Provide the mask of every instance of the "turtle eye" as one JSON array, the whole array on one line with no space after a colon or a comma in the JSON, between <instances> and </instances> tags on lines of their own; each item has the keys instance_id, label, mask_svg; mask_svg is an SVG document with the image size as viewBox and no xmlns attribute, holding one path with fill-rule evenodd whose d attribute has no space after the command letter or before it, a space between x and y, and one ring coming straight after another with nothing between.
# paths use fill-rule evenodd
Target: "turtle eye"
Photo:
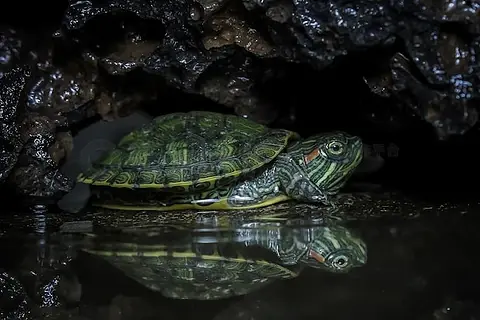
<instances>
[{"instance_id":1,"label":"turtle eye","mask_svg":"<svg viewBox=\"0 0 480 320\"><path fill-rule=\"evenodd\" d=\"M349 260L347 256L341 255L342 256L335 257L332 262L333 265L338 269L343 269L349 266Z\"/></svg>"},{"instance_id":2,"label":"turtle eye","mask_svg":"<svg viewBox=\"0 0 480 320\"><path fill-rule=\"evenodd\" d=\"M329 143L328 142L327 149L328 153L337 156L343 153L345 148L343 143L339 141L333 141Z\"/></svg>"}]
</instances>

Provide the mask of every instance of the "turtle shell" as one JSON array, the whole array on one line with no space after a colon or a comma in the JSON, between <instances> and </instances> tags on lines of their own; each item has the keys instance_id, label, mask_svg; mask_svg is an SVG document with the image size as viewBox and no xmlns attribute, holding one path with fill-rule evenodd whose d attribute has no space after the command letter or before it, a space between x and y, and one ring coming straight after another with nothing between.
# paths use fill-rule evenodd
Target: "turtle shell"
<instances>
[{"instance_id":1,"label":"turtle shell","mask_svg":"<svg viewBox=\"0 0 480 320\"><path fill-rule=\"evenodd\" d=\"M281 129L272 129L238 116L207 112L190 112L188 113L176 113L158 117L149 124L125 136L114 150L78 177L78 181L96 186L105 186L117 188L139 188L176 189L187 192L213 189L217 185L223 185L231 183L241 175L257 169L272 161L287 145L290 139L299 137L296 133Z\"/></svg>"},{"instance_id":2,"label":"turtle shell","mask_svg":"<svg viewBox=\"0 0 480 320\"><path fill-rule=\"evenodd\" d=\"M104 243L104 247L100 249L83 249L89 253L101 257L133 279L149 289L160 292L165 296L178 299L197 299L202 300L219 299L246 294L252 291L256 290L277 279L290 279L298 276L300 270L298 266L287 267L281 265L279 260L272 252L262 249L243 247L233 243L192 243L188 246L146 245L123 243L110 247Z\"/></svg>"}]
</instances>

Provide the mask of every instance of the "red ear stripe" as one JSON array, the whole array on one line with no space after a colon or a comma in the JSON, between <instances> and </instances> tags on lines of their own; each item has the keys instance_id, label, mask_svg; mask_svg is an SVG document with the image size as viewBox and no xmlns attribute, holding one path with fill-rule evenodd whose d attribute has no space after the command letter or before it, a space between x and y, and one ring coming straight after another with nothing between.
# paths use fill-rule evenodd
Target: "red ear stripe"
<instances>
[{"instance_id":1,"label":"red ear stripe","mask_svg":"<svg viewBox=\"0 0 480 320\"><path fill-rule=\"evenodd\" d=\"M312 161L317 157L320 155L320 150L317 148L310 153L304 156L304 160L306 164L310 163Z\"/></svg>"},{"instance_id":2,"label":"red ear stripe","mask_svg":"<svg viewBox=\"0 0 480 320\"><path fill-rule=\"evenodd\" d=\"M318 261L318 262L323 263L325 262L325 258L319 254L313 251L310 251L309 254L310 257L313 258Z\"/></svg>"}]
</instances>

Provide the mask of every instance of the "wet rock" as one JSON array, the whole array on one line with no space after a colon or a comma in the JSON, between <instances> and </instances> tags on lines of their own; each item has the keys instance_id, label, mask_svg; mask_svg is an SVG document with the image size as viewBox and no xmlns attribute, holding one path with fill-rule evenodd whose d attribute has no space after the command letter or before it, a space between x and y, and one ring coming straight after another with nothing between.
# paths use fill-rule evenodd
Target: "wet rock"
<instances>
[{"instance_id":1,"label":"wet rock","mask_svg":"<svg viewBox=\"0 0 480 320\"><path fill-rule=\"evenodd\" d=\"M20 132L18 128L18 116L20 100L28 78L30 74L28 70L21 68L16 68L3 75L0 79L0 183L6 179L15 165L24 144L21 138Z\"/></svg>"},{"instance_id":2,"label":"wet rock","mask_svg":"<svg viewBox=\"0 0 480 320\"><path fill-rule=\"evenodd\" d=\"M81 286L76 278L70 278L64 275L52 275L47 272L41 275L42 278L36 280L38 281L36 288L35 299L39 307L43 309L47 312L51 309L67 304L79 303L81 295Z\"/></svg>"},{"instance_id":3,"label":"wet rock","mask_svg":"<svg viewBox=\"0 0 480 320\"><path fill-rule=\"evenodd\" d=\"M266 90L262 90L266 83L271 79L277 75L267 66L261 66L255 63L251 58L245 57L239 57L236 61L220 68L214 68L210 71L205 73L199 81L199 92L206 97L222 105L233 108L236 114L250 119L259 123L268 125L278 118L278 108L275 107L273 101L269 101L265 96Z\"/></svg>"},{"instance_id":4,"label":"wet rock","mask_svg":"<svg viewBox=\"0 0 480 320\"><path fill-rule=\"evenodd\" d=\"M190 8L190 18L195 21L202 20L206 20L210 17L215 13L224 8L229 1L227 0L199 0L193 2Z\"/></svg>"},{"instance_id":5,"label":"wet rock","mask_svg":"<svg viewBox=\"0 0 480 320\"><path fill-rule=\"evenodd\" d=\"M96 86L95 95L92 103L86 105L87 109L100 115L103 120L110 121L129 115L139 109L143 105L148 104L157 98L165 86L160 77L144 73L145 62L157 48L161 42L163 26L158 22L135 20L136 24L132 28L132 22L124 19L113 19L104 33L99 33L98 37L89 34L85 37L81 34L72 34L72 38L68 38L63 34L64 39L67 43L72 40L76 43L82 43L86 46L79 46L84 64L94 68L96 76L92 80ZM98 27L104 29L102 25L98 26L94 22L87 30L94 30Z\"/></svg>"},{"instance_id":6,"label":"wet rock","mask_svg":"<svg viewBox=\"0 0 480 320\"><path fill-rule=\"evenodd\" d=\"M50 34L44 37L43 47L25 44L22 37L13 30L3 31L3 60L6 70L16 61L29 64L29 82L24 81L13 83L8 72L2 79L1 89L12 94L17 91L16 98L1 97L5 103L16 104L17 113L10 107L10 111L5 110L2 119L2 137L5 147L2 152L2 165L0 165L0 180L4 180L9 176L8 182L12 183L19 194L44 198L56 197L70 190L72 183L58 171L58 167L69 154L72 148L72 139L69 129L73 124L95 115L97 111L92 107L96 92L96 82L97 75L95 67L78 59L72 59L64 64L54 65L54 43Z\"/></svg>"},{"instance_id":7,"label":"wet rock","mask_svg":"<svg viewBox=\"0 0 480 320\"><path fill-rule=\"evenodd\" d=\"M30 165L17 168L14 173L11 181L16 184L17 188L19 188L24 195L45 199L58 197L62 194L69 191L71 187L71 182L56 169L46 172L41 168L35 164L30 164Z\"/></svg>"},{"instance_id":8,"label":"wet rock","mask_svg":"<svg viewBox=\"0 0 480 320\"><path fill-rule=\"evenodd\" d=\"M272 45L248 22L235 14L239 10L224 10L226 1L217 2L185 0L180 2L176 1L175 15L172 10L173 3L165 2L156 2L153 8L147 1L77 2L72 1L65 15L65 23L68 29L81 29L86 22L99 15L121 10L131 12L144 19L155 19L164 23L166 36L162 48L173 38L182 43L190 43L192 47L197 47L197 55L206 54L195 40L202 34L204 49L218 48L228 45L235 44L258 56L280 55L289 60L300 62L309 61L318 66L323 67L330 64L335 57L347 54L347 50L382 44L390 41L396 28L392 22L393 14L388 6L364 1L355 4L330 2L320 4L307 1L296 2L294 6L284 1L263 1L247 0L243 2L244 7L253 13L256 8L264 12L272 23L268 23L269 35L273 41ZM202 30L196 22L202 20L207 23Z\"/></svg>"},{"instance_id":9,"label":"wet rock","mask_svg":"<svg viewBox=\"0 0 480 320\"><path fill-rule=\"evenodd\" d=\"M44 316L56 312L59 307L64 308L74 306L80 301L82 291L82 287L76 275L71 268L70 262L75 258L76 254L73 244L73 239L66 236L61 238L60 235L49 234L45 227L49 228L51 226L46 224L46 218L41 215L37 215L37 224L41 227L44 221L44 229L38 227L35 234L29 235L27 245L22 248L23 256L15 271L19 279L23 285L28 295L37 308L36 312L40 313Z\"/></svg>"},{"instance_id":10,"label":"wet rock","mask_svg":"<svg viewBox=\"0 0 480 320\"><path fill-rule=\"evenodd\" d=\"M233 108L236 114L246 117L263 124L270 124L278 117L278 110L273 106L274 102L266 98L266 90L261 86L277 75L271 67L265 65L265 61L257 61L247 55L237 54L226 63L219 63L209 68L197 82L198 92L210 99L225 106ZM205 30L202 41L205 49L220 48L235 45L260 58L276 57L274 49L262 35L257 30L253 28L241 17L247 15L233 5L221 10L217 7L216 14L206 21Z\"/></svg>"},{"instance_id":11,"label":"wet rock","mask_svg":"<svg viewBox=\"0 0 480 320\"><path fill-rule=\"evenodd\" d=\"M94 65L98 65L111 75L124 75L134 70L143 68L145 65L145 61L161 43L163 35L163 27L161 22L153 20L144 20L126 15L127 16L120 15L118 16L112 16L107 27L103 23L103 19L94 19L91 23L87 25L84 33L72 32L74 33L62 33L64 41L68 42L73 40L81 51L82 50L84 59ZM101 27L102 32L95 32Z\"/></svg>"},{"instance_id":12,"label":"wet rock","mask_svg":"<svg viewBox=\"0 0 480 320\"><path fill-rule=\"evenodd\" d=\"M64 127L68 127L77 122L91 117L95 115L95 109L91 107L91 103L94 99L96 95L97 89L96 85L97 73L95 68L86 63L73 59L64 66L60 67L53 65L51 56L49 59L37 64L37 69L33 83L28 93L26 103L27 111L39 113L46 115L53 120L57 126Z\"/></svg>"},{"instance_id":13,"label":"wet rock","mask_svg":"<svg viewBox=\"0 0 480 320\"><path fill-rule=\"evenodd\" d=\"M396 9L405 13L413 15L420 20L437 22L442 23L456 23L460 26L466 27L471 33L478 34L479 11L480 11L478 4L474 1L462 1L448 0L434 1L424 0L422 1L403 1L405 2L390 1L390 5Z\"/></svg>"},{"instance_id":14,"label":"wet rock","mask_svg":"<svg viewBox=\"0 0 480 320\"><path fill-rule=\"evenodd\" d=\"M202 40L204 48L208 50L215 48L219 48L234 44L259 57L268 57L275 56L274 47L267 42L257 30L249 26L247 22L236 14L235 8L230 7L225 10L218 13L213 16L207 21L205 34Z\"/></svg>"},{"instance_id":15,"label":"wet rock","mask_svg":"<svg viewBox=\"0 0 480 320\"><path fill-rule=\"evenodd\" d=\"M479 83L479 45L477 37L443 30L441 26L434 26L424 21L409 24L401 34L405 41L408 54L396 53L389 61L389 70L371 77L367 77L366 82L374 93L383 97L389 97L393 94L400 103L407 106L419 116L433 126L441 139L454 134L462 134L475 125L478 120L478 111L475 106L480 97L477 83Z\"/></svg>"},{"instance_id":16,"label":"wet rock","mask_svg":"<svg viewBox=\"0 0 480 320\"><path fill-rule=\"evenodd\" d=\"M216 102L233 108L237 114L248 117L261 123L270 124L276 117L276 111L272 103L260 95L262 82L269 71L248 57L238 52L232 57L235 52L234 47L242 47L248 52L262 57L272 55L273 49L256 30L250 27L237 13L242 12L242 8L228 8L223 11L224 5L219 3L206 3L202 5L194 2L188 2L192 24L206 15L212 19L205 20L203 28L207 30L201 38L185 26L179 27L179 21L168 19L161 14L156 18L166 25L153 24L159 31L166 30L163 41L155 40L155 35L149 35L141 21L137 23L137 28L128 27L124 21L119 22L118 33L123 33L123 37L112 44L97 44L109 47L108 52L94 54L100 65L113 75L123 75L135 69L142 68L146 71L162 75L168 84L190 93L199 93ZM148 16L139 1L135 13L141 17ZM102 7L101 12L115 9ZM123 6L115 1L115 6Z\"/></svg>"},{"instance_id":17,"label":"wet rock","mask_svg":"<svg viewBox=\"0 0 480 320\"><path fill-rule=\"evenodd\" d=\"M432 125L440 138L445 138L453 134L461 134L465 132L476 124L478 120L478 110L474 108L473 89L470 82L458 81L452 80L451 84L458 87L444 90L439 87L434 87L420 80L420 76L414 66L411 60L401 53L397 53L390 59L390 70L380 75L370 78L365 78L366 82L374 93L383 97L389 97L394 96L400 103L407 107L418 116ZM449 92L457 92L454 98Z\"/></svg>"},{"instance_id":18,"label":"wet rock","mask_svg":"<svg viewBox=\"0 0 480 320\"><path fill-rule=\"evenodd\" d=\"M15 185L18 192L22 195L44 198L56 198L69 191L73 183L58 170L59 166L70 153L72 147L72 138L69 130L72 125L96 115L95 105L97 72L96 67L80 59L72 59L65 63L54 64L54 55L53 44L49 42L45 50L39 50L38 61L33 67L31 81L28 85L25 100L20 101L25 103L24 111L18 121L17 127L23 147L18 157L19 161L13 171L9 181Z\"/></svg>"},{"instance_id":19,"label":"wet rock","mask_svg":"<svg viewBox=\"0 0 480 320\"><path fill-rule=\"evenodd\" d=\"M108 55L100 60L100 65L113 75L122 75L135 69L144 67L145 61L154 51L159 46L159 42L141 38L143 37L139 34L132 31L126 33L125 36L124 41L116 44L116 49Z\"/></svg>"},{"instance_id":20,"label":"wet rock","mask_svg":"<svg viewBox=\"0 0 480 320\"><path fill-rule=\"evenodd\" d=\"M56 164L60 164L63 159L69 158L70 155L73 148L73 140L72 136L70 132L60 132L56 134L56 139L49 149L49 153L52 159Z\"/></svg>"},{"instance_id":21,"label":"wet rock","mask_svg":"<svg viewBox=\"0 0 480 320\"><path fill-rule=\"evenodd\" d=\"M189 12L184 12L178 7L179 3L172 4L166 3L154 13L150 12L150 6L145 7L145 3L139 1L126 3L112 2L110 6L94 3L88 3L72 6L67 14L67 27L77 28L101 12L105 13L120 9L132 11L140 17L154 18L163 22L165 34L162 42L143 41L133 31L126 36L128 44L123 43L119 44L120 48L117 52L100 58L100 64L112 74L123 74L141 66L147 72L161 75L169 85L190 93L199 93L219 103L232 107L241 115L245 115L264 123L270 123L275 117L271 103L261 100L255 87L255 81L264 70L252 70L252 61L241 54L236 58L232 58L235 46L240 46L252 53L262 56L270 54L272 49L255 30L249 27L245 22L228 11L212 18L205 27L209 30L203 37L196 35L194 24L204 16L220 10L224 5L205 3L206 8L192 1L181 2L181 6ZM190 21L192 25L184 25Z\"/></svg>"},{"instance_id":22,"label":"wet rock","mask_svg":"<svg viewBox=\"0 0 480 320\"><path fill-rule=\"evenodd\" d=\"M142 53L132 59L106 57L106 68L115 73L121 73L141 66L145 70L165 77L168 84L190 93L200 93L217 102L229 105L230 100L240 104L239 115L254 105L261 110L269 110L268 103L259 98L248 76L242 82L239 75L228 68L234 58L241 54L259 61L273 58L295 63L308 64L315 69L320 70L331 65L335 59L372 48L406 47L406 51L401 53L411 62L407 69L403 68L402 83L408 83L401 94L395 94L395 99L412 108L415 113L434 126L441 138L464 133L477 122L478 115L474 106L479 97L478 58L478 7L468 2L459 3L449 0L439 2L423 1L418 2L372 1L348 2L331 0L326 2L271 0L273 1L243 0L242 4L223 1L201 1L185 0L172 2L166 1L152 3L139 0L111 0L106 2L95 1L81 2L72 1L65 14L65 24L69 30L82 29L86 22L98 16L117 11L131 12L142 19L156 20L162 23L164 35L159 47L152 51L154 45L139 44ZM380 85L375 85L377 93L392 99ZM199 85L198 82L208 74L210 80ZM392 74L399 70L399 66L392 66ZM389 90L397 91L395 82ZM216 71L212 79L211 69ZM117 65L123 59L125 63ZM457 30L452 25L460 26Z\"/></svg>"},{"instance_id":23,"label":"wet rock","mask_svg":"<svg viewBox=\"0 0 480 320\"><path fill-rule=\"evenodd\" d=\"M46 116L32 112L27 114L20 126L20 134L24 147L19 157L19 161L12 173L10 180L18 189L21 194L41 198L57 197L70 190L72 186L72 182L57 169L60 161L59 155L68 154L72 148L71 139L68 133L57 134L54 120Z\"/></svg>"},{"instance_id":24,"label":"wet rock","mask_svg":"<svg viewBox=\"0 0 480 320\"><path fill-rule=\"evenodd\" d=\"M189 93L196 93L196 84L198 80L203 73L214 65L226 62L227 58L233 54L233 48L225 49L213 49L209 51L204 51L195 45L190 43L191 35L181 35L187 40L178 39L179 35L172 35L167 33L161 47L147 60L146 71L162 75L166 80L169 85Z\"/></svg>"},{"instance_id":25,"label":"wet rock","mask_svg":"<svg viewBox=\"0 0 480 320\"><path fill-rule=\"evenodd\" d=\"M426 112L425 119L434 125L441 136L447 136L456 133L462 134L476 123L478 119L477 111L474 106L480 97L480 90L476 84L480 82L479 73L480 68L479 61L480 47L477 39L467 40L462 34L442 31L439 27L417 25L415 29L411 31L409 38L405 39L408 52L416 67L427 81L427 86L433 88L437 86L438 90L432 90L434 97L430 98L428 102L419 102L425 105L429 105L430 112ZM414 91L413 94L418 97L420 93Z\"/></svg>"},{"instance_id":26,"label":"wet rock","mask_svg":"<svg viewBox=\"0 0 480 320\"><path fill-rule=\"evenodd\" d=\"M111 92L106 91L101 93L95 101L97 113L106 121L114 121L130 115L138 110L138 106L142 103L156 98L156 94L149 95L144 92L134 92L132 93L120 90Z\"/></svg>"},{"instance_id":27,"label":"wet rock","mask_svg":"<svg viewBox=\"0 0 480 320\"><path fill-rule=\"evenodd\" d=\"M161 45L144 62L144 69L149 72L162 74L170 85L180 88L188 92L194 92L195 83L199 76L212 64L226 56L223 52L205 51L201 46L200 39L194 35L195 31L193 25L188 25L191 2L185 0L173 2L160 2L150 3L146 1L131 1L119 2L115 1L99 2L72 2L65 15L65 23L68 29L79 29L89 20L99 15L120 11L131 12L141 18L161 21L165 32Z\"/></svg>"},{"instance_id":28,"label":"wet rock","mask_svg":"<svg viewBox=\"0 0 480 320\"><path fill-rule=\"evenodd\" d=\"M245 0L244 4L249 10L260 9L273 21L269 23L270 31L270 36L278 48L282 56L289 60L297 62L307 62L317 68L323 68L331 64L336 57L344 56L350 51L373 46L391 43L396 28L393 14L390 7L377 2L364 1L356 2L329 1L325 2L295 1L293 7L284 1L267 1ZM278 24L278 20L286 22Z\"/></svg>"},{"instance_id":29,"label":"wet rock","mask_svg":"<svg viewBox=\"0 0 480 320\"><path fill-rule=\"evenodd\" d=\"M7 320L29 320L33 318L29 299L23 287L18 280L13 277L3 270L0 273L0 318Z\"/></svg>"},{"instance_id":30,"label":"wet rock","mask_svg":"<svg viewBox=\"0 0 480 320\"><path fill-rule=\"evenodd\" d=\"M29 65L36 60L37 56L28 43L26 43L24 34L12 28L0 27L0 77L13 68L18 65L23 64Z\"/></svg>"},{"instance_id":31,"label":"wet rock","mask_svg":"<svg viewBox=\"0 0 480 320\"><path fill-rule=\"evenodd\" d=\"M13 29L6 29L0 31L0 44L1 52L0 50L1 64L1 69L2 73L1 76L3 76L3 72L9 69L11 69L12 65L16 64L20 58L21 53L22 49L22 42L17 35L17 32Z\"/></svg>"},{"instance_id":32,"label":"wet rock","mask_svg":"<svg viewBox=\"0 0 480 320\"><path fill-rule=\"evenodd\" d=\"M69 56L71 50L66 47L75 45L75 41L67 41L62 33L48 34L38 47L27 44L15 30L7 30L0 33L2 61L2 72L9 69L16 62L21 61L30 65L29 71L31 75L29 83L12 81L14 75L22 71L12 71L12 75L5 74L1 87L6 92L2 100L6 103L2 108L2 133L0 171L0 181L4 181L9 175L9 182L13 184L19 194L44 198L56 198L71 190L72 182L59 171L59 167L69 155L73 147L70 129L80 122L99 114L107 120L123 116L131 112L130 107L140 101L145 100L144 96L132 94L118 90L111 90L99 86L98 62L86 53ZM16 97L6 97L15 93Z\"/></svg>"}]
</instances>

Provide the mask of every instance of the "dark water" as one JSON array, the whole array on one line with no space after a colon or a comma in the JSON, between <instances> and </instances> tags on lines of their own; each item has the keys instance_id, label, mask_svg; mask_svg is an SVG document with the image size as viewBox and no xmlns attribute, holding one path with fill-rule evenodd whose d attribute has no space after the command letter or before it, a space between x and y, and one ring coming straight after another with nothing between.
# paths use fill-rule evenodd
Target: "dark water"
<instances>
[{"instance_id":1,"label":"dark water","mask_svg":"<svg viewBox=\"0 0 480 320\"><path fill-rule=\"evenodd\" d=\"M475 301L478 295L480 262L478 246L480 238L475 209L444 210L433 205L413 219L391 218L342 221L327 216L319 211L299 214L294 207L268 221L252 216L227 219L212 215L198 215L181 223L156 215L111 212L74 216L43 213L23 213L3 217L0 246L3 274L2 319L263 319L477 319ZM278 255L258 244L262 242L275 246L282 242L286 248L293 238L310 240L326 234L318 231L339 226L365 242L368 258L363 266L353 268L345 274L300 264L288 268L299 275L290 279L269 278L260 285L241 284L259 276L251 269L242 273L227 263L208 275L201 259L186 261L196 273L196 287L191 283L180 284L171 273L181 274L181 267L152 268L152 260L143 258L124 264L132 271L158 280L149 288L105 260L84 250L126 251L123 244L144 245L144 251L159 252L160 244L184 252L193 246L205 254L214 254L211 248L219 248L215 254L232 257L240 251L243 257L266 260L276 265L281 265ZM237 276L235 290L229 287L228 294L249 293L217 300L197 300L195 296L206 298L214 283L224 281L225 275ZM166 298L172 291L189 299ZM335 233L341 243L345 233ZM157 265L165 263L158 259ZM147 249L154 244L156 249Z\"/></svg>"}]
</instances>

